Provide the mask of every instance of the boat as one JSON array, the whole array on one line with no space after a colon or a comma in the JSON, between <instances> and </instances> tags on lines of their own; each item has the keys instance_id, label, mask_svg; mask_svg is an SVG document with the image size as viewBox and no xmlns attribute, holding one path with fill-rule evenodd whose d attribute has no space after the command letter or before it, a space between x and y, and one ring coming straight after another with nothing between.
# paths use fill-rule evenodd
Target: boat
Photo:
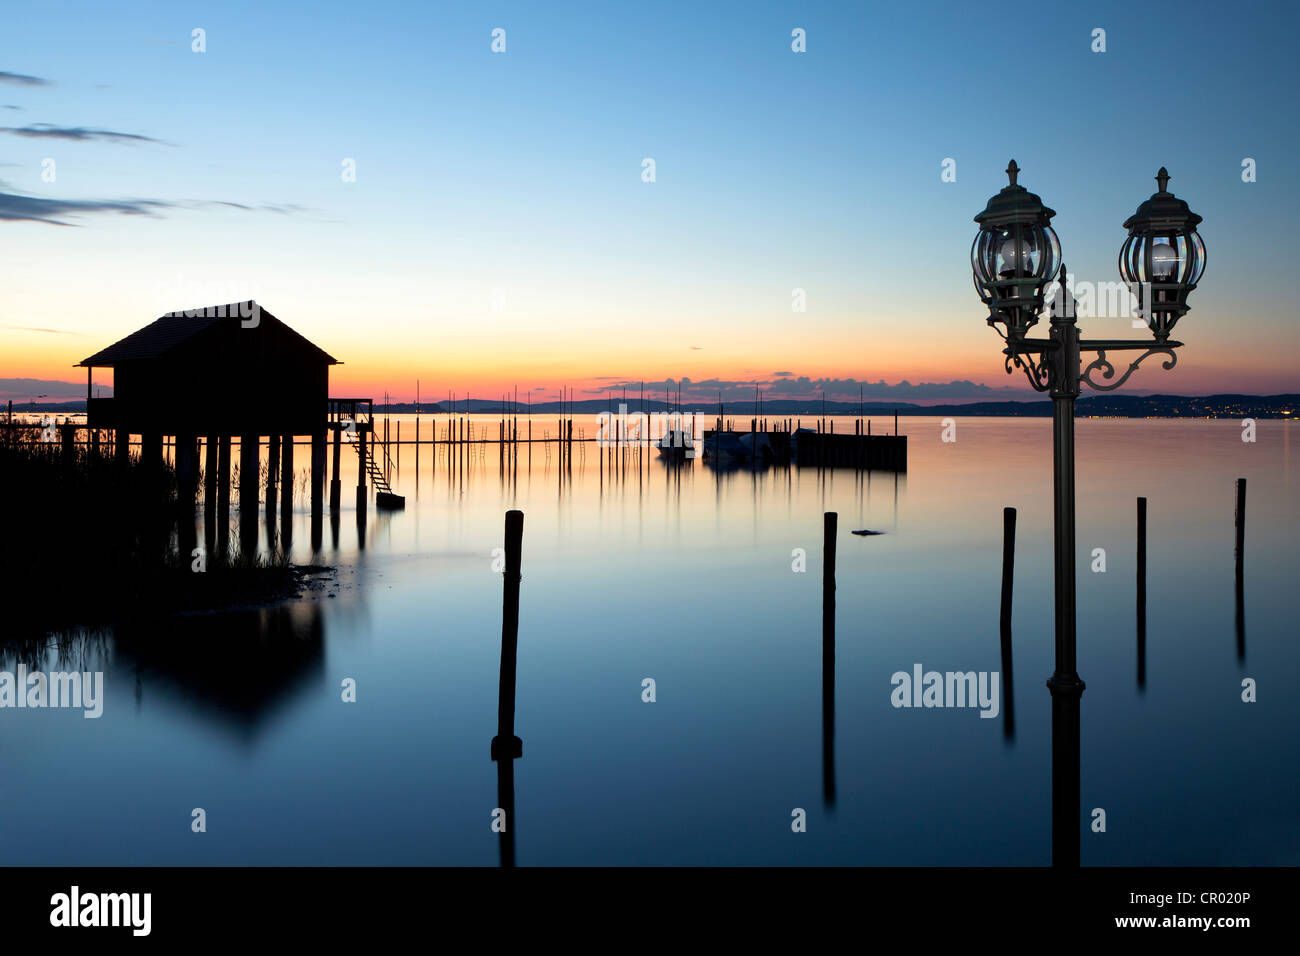
<instances>
[{"instance_id":1,"label":"boat","mask_svg":"<svg viewBox=\"0 0 1300 956\"><path fill-rule=\"evenodd\" d=\"M696 457L696 444L693 435L686 431L678 429L670 429L659 439L653 443L657 449L659 456L668 459L678 460Z\"/></svg>"}]
</instances>

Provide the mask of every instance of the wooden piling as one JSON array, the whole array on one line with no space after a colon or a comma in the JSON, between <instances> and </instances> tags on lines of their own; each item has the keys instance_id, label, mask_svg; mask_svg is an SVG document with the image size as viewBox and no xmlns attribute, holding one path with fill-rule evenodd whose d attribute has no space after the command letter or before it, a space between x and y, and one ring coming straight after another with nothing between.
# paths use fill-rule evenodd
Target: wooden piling
<instances>
[{"instance_id":1,"label":"wooden piling","mask_svg":"<svg viewBox=\"0 0 1300 956\"><path fill-rule=\"evenodd\" d=\"M278 495L280 456L280 435L272 433L268 438L267 472L266 483L265 518L268 526L274 525L278 511Z\"/></svg>"},{"instance_id":2,"label":"wooden piling","mask_svg":"<svg viewBox=\"0 0 1300 956\"><path fill-rule=\"evenodd\" d=\"M824 512L823 582L822 698L823 714L823 799L827 807L834 806L836 793L834 767L835 608L835 580L837 512Z\"/></svg>"},{"instance_id":3,"label":"wooden piling","mask_svg":"<svg viewBox=\"0 0 1300 956\"><path fill-rule=\"evenodd\" d=\"M260 444L259 436L255 434L241 434L239 499L240 519L240 537L243 561L251 561L256 549L257 523Z\"/></svg>"},{"instance_id":4,"label":"wooden piling","mask_svg":"<svg viewBox=\"0 0 1300 956\"><path fill-rule=\"evenodd\" d=\"M356 506L359 516L364 513L367 505L367 471L365 467L366 453L366 436L369 426L359 424L356 429L356 434L359 445L359 453L358 476L356 490Z\"/></svg>"},{"instance_id":5,"label":"wooden piling","mask_svg":"<svg viewBox=\"0 0 1300 956\"><path fill-rule=\"evenodd\" d=\"M1002 627L1009 628L1011 623L1013 594L1014 560L1017 514L1017 510L1012 507L1004 507L1003 518L1003 528L1004 532L1002 566L1000 621Z\"/></svg>"},{"instance_id":6,"label":"wooden piling","mask_svg":"<svg viewBox=\"0 0 1300 956\"><path fill-rule=\"evenodd\" d=\"M204 515L205 543L210 552L215 546L217 481L218 477L218 457L217 453L218 439L216 435L207 435L206 440L204 474Z\"/></svg>"},{"instance_id":7,"label":"wooden piling","mask_svg":"<svg viewBox=\"0 0 1300 956\"><path fill-rule=\"evenodd\" d=\"M1245 534L1246 478L1238 478L1236 484L1235 535L1235 616L1236 648L1238 660L1244 660L1245 654L1244 609L1244 556Z\"/></svg>"},{"instance_id":8,"label":"wooden piling","mask_svg":"<svg viewBox=\"0 0 1300 956\"><path fill-rule=\"evenodd\" d=\"M326 468L326 433L318 429L311 434L311 497L310 506L312 516L319 516L323 510L324 487Z\"/></svg>"},{"instance_id":9,"label":"wooden piling","mask_svg":"<svg viewBox=\"0 0 1300 956\"><path fill-rule=\"evenodd\" d=\"M330 490L330 509L332 513L339 513L341 506L341 481L340 476L341 454L341 444L342 424L335 423L331 426L333 430L333 451Z\"/></svg>"},{"instance_id":10,"label":"wooden piling","mask_svg":"<svg viewBox=\"0 0 1300 956\"><path fill-rule=\"evenodd\" d=\"M222 553L226 551L229 533L231 484L232 436L228 434L221 434L218 441L218 464L216 485L217 495L217 536L218 548Z\"/></svg>"},{"instance_id":11,"label":"wooden piling","mask_svg":"<svg viewBox=\"0 0 1300 956\"><path fill-rule=\"evenodd\" d=\"M281 510L280 533L281 551L287 555L290 550L292 538L295 476L294 469L294 434L285 434L283 438L281 448L281 483L280 504Z\"/></svg>"},{"instance_id":12,"label":"wooden piling","mask_svg":"<svg viewBox=\"0 0 1300 956\"><path fill-rule=\"evenodd\" d=\"M1147 497L1137 497L1136 602L1137 644L1137 681L1139 688L1145 687L1146 627L1146 605L1147 601L1146 580L1147 550Z\"/></svg>"},{"instance_id":13,"label":"wooden piling","mask_svg":"<svg viewBox=\"0 0 1300 956\"><path fill-rule=\"evenodd\" d=\"M1235 555L1236 575L1238 579L1242 578L1244 561L1245 525L1246 491L1247 479L1239 478L1236 483L1235 532Z\"/></svg>"},{"instance_id":14,"label":"wooden piling","mask_svg":"<svg viewBox=\"0 0 1300 956\"><path fill-rule=\"evenodd\" d=\"M505 514L505 565L503 585L502 652L498 720L498 751L502 741L508 741L513 737L514 719L514 697L521 572L521 558L524 515L522 511L513 509Z\"/></svg>"}]
</instances>

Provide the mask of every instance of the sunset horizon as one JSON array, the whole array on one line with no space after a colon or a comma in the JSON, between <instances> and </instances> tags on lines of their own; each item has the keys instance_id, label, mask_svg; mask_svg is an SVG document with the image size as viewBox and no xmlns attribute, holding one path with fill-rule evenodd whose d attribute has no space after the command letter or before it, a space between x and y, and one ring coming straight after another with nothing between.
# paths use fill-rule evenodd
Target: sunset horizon
<instances>
[{"instance_id":1,"label":"sunset horizon","mask_svg":"<svg viewBox=\"0 0 1300 956\"><path fill-rule=\"evenodd\" d=\"M1300 226L1298 5L1172 0L1010 4L836 0L497 0L47 1L11 11L0 46L0 494L0 843L11 936L88 944L155 935L165 945L385 946L437 920L511 945L513 932L585 943L644 934L634 883L701 880L647 925L670 939L719 921L714 886L726 880L755 914L727 915L732 942L872 928L933 943L1130 936L1130 929L1182 929L1225 942L1281 926L1300 854L1300 700L1286 679L1300 671L1294 593L1300 570L1300 510L1289 441L1300 416L1300 328L1291 258ZM811 929L799 904L815 879Z\"/></svg>"}]
</instances>

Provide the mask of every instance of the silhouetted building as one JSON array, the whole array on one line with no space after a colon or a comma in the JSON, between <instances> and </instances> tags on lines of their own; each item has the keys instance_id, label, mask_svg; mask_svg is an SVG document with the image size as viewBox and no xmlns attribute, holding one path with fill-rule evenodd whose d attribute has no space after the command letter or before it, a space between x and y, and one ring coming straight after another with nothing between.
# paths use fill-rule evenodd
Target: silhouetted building
<instances>
[{"instance_id":1,"label":"silhouetted building","mask_svg":"<svg viewBox=\"0 0 1300 956\"><path fill-rule=\"evenodd\" d=\"M114 369L113 397L97 399L88 394L88 427L111 428L130 435L313 435L325 429L329 366L341 363L252 301L168 314L79 363L88 369L88 387L94 367Z\"/></svg>"}]
</instances>

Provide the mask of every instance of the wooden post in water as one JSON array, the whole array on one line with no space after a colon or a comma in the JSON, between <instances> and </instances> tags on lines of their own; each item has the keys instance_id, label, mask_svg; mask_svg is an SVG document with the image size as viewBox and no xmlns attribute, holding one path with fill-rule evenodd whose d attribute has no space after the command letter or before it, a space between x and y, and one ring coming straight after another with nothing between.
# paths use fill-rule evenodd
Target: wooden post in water
<instances>
[{"instance_id":1,"label":"wooden post in water","mask_svg":"<svg viewBox=\"0 0 1300 956\"><path fill-rule=\"evenodd\" d=\"M217 490L217 548L223 555L227 553L229 535L231 479L232 435L222 433L218 440L218 465L216 482Z\"/></svg>"},{"instance_id":2,"label":"wooden post in water","mask_svg":"<svg viewBox=\"0 0 1300 956\"><path fill-rule=\"evenodd\" d=\"M294 435L286 433L283 437L281 449L281 479L282 483L281 506L282 538L287 535L292 518L295 479L294 466Z\"/></svg>"},{"instance_id":3,"label":"wooden post in water","mask_svg":"<svg viewBox=\"0 0 1300 956\"><path fill-rule=\"evenodd\" d=\"M1235 535L1235 615L1236 647L1238 660L1244 660L1245 652L1244 613L1244 562L1246 487L1247 479L1239 478L1236 482Z\"/></svg>"},{"instance_id":4,"label":"wooden post in water","mask_svg":"<svg viewBox=\"0 0 1300 956\"><path fill-rule=\"evenodd\" d=\"M509 510L505 518L505 541L506 563L503 581L503 601L497 735L491 741L490 758L498 763L498 805L505 815L500 832L501 866L513 866L515 862L513 760L522 757L522 740L514 733L516 677L522 538L524 516L521 510Z\"/></svg>"},{"instance_id":5,"label":"wooden post in water","mask_svg":"<svg viewBox=\"0 0 1300 956\"><path fill-rule=\"evenodd\" d=\"M216 503L218 468L217 446L218 438L214 435L208 435L206 439L204 477L204 528L205 546L210 553L215 547L216 516Z\"/></svg>"},{"instance_id":6,"label":"wooden post in water","mask_svg":"<svg viewBox=\"0 0 1300 956\"><path fill-rule=\"evenodd\" d=\"M341 508L341 481L340 476L342 423L336 422L331 425L333 432L333 451L330 490L330 508L332 513L338 513Z\"/></svg>"},{"instance_id":7,"label":"wooden post in water","mask_svg":"<svg viewBox=\"0 0 1300 956\"><path fill-rule=\"evenodd\" d=\"M1015 542L1016 534L1017 510L1012 507L1005 507L1003 513L1003 527L1004 533L1002 567L1000 622L1002 628L1009 628L1011 623L1013 590Z\"/></svg>"},{"instance_id":8,"label":"wooden post in water","mask_svg":"<svg viewBox=\"0 0 1300 956\"><path fill-rule=\"evenodd\" d=\"M1003 734L1006 741L1013 741L1015 732L1014 711L1012 633L1011 623L1012 619L1015 539L1017 512L1015 508L1005 506L1003 514L1004 541L1000 617L1000 649L1003 680Z\"/></svg>"},{"instance_id":9,"label":"wooden post in water","mask_svg":"<svg viewBox=\"0 0 1300 956\"><path fill-rule=\"evenodd\" d=\"M311 512L313 516L319 515L323 509L324 488L326 465L326 433L319 429L311 434Z\"/></svg>"},{"instance_id":10,"label":"wooden post in water","mask_svg":"<svg viewBox=\"0 0 1300 956\"><path fill-rule=\"evenodd\" d=\"M822 698L823 714L823 800L828 808L834 806L836 794L834 767L834 728L835 710L834 695L835 675L835 580L837 512L824 512L823 582Z\"/></svg>"},{"instance_id":11,"label":"wooden post in water","mask_svg":"<svg viewBox=\"0 0 1300 956\"><path fill-rule=\"evenodd\" d=\"M272 433L268 438L268 445L265 514L266 522L269 528L274 526L278 510L278 493L280 458L281 451L280 446L281 438L279 434Z\"/></svg>"},{"instance_id":12,"label":"wooden post in water","mask_svg":"<svg viewBox=\"0 0 1300 956\"><path fill-rule=\"evenodd\" d=\"M358 424L356 432L359 449L358 481L356 489L356 508L359 515L364 514L367 504L367 471L365 464L367 451L366 446L366 434L369 426Z\"/></svg>"},{"instance_id":13,"label":"wooden post in water","mask_svg":"<svg viewBox=\"0 0 1300 956\"><path fill-rule=\"evenodd\" d=\"M1145 684L1146 616L1147 515L1147 497L1137 497L1136 596L1137 634L1137 682L1139 688L1143 688Z\"/></svg>"},{"instance_id":14,"label":"wooden post in water","mask_svg":"<svg viewBox=\"0 0 1300 956\"><path fill-rule=\"evenodd\" d=\"M260 436L256 434L242 434L240 438L240 466L239 497L240 519L240 543L243 561L251 562L256 553L258 507L260 499L258 492L259 478Z\"/></svg>"},{"instance_id":15,"label":"wooden post in water","mask_svg":"<svg viewBox=\"0 0 1300 956\"><path fill-rule=\"evenodd\" d=\"M187 562L196 548L197 540L195 521L198 472L198 456L195 436L191 434L176 435L175 450L177 489L177 543L181 559Z\"/></svg>"}]
</instances>

